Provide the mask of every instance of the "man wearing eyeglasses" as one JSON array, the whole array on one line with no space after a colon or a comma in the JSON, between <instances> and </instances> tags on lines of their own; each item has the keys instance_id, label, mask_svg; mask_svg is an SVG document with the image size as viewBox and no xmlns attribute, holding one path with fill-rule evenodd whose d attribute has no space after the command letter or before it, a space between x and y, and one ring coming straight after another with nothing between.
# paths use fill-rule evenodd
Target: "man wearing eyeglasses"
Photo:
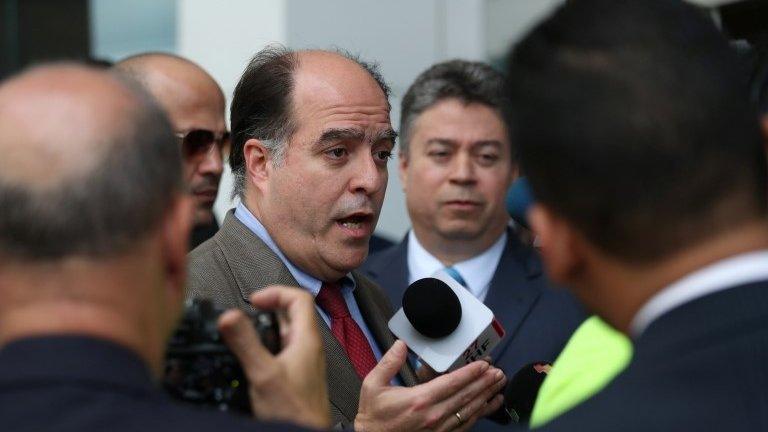
<instances>
[{"instance_id":1,"label":"man wearing eyeglasses","mask_svg":"<svg viewBox=\"0 0 768 432\"><path fill-rule=\"evenodd\" d=\"M225 100L222 90L211 76L197 64L178 56L161 53L145 53L129 57L117 63L115 68L131 76L140 82L159 103L169 116L184 157L186 174L195 204L194 223L190 248L195 247L212 236L218 229L218 224L212 212L223 168L223 152L228 149L229 137L224 116Z\"/></svg>"}]
</instances>

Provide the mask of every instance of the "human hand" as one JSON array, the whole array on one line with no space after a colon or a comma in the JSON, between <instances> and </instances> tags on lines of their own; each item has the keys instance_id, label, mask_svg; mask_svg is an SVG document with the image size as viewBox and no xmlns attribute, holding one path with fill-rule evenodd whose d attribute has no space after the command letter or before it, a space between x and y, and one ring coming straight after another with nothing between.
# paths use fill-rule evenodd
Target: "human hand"
<instances>
[{"instance_id":1,"label":"human hand","mask_svg":"<svg viewBox=\"0 0 768 432\"><path fill-rule=\"evenodd\" d=\"M493 412L501 406L503 397L498 394L507 381L502 371L489 365L487 361L476 361L457 370L434 378L427 383L411 387L390 386L391 379L399 372L407 357L407 346L401 341L396 341L379 363L368 375L363 382L358 412L353 428L358 432L411 431L432 430L436 431L467 430L480 418Z\"/></svg>"},{"instance_id":2,"label":"human hand","mask_svg":"<svg viewBox=\"0 0 768 432\"><path fill-rule=\"evenodd\" d=\"M262 310L283 310L286 316L280 323L282 350L276 355L272 355L263 345L251 322L242 311L232 309L225 312L219 319L219 329L227 344L240 361L249 385L249 392L253 413L259 419L285 421L315 428L328 429L331 423L326 380L325 357L316 319L314 300L309 293L293 287L271 286L253 294L250 299L252 306Z\"/></svg>"}]
</instances>

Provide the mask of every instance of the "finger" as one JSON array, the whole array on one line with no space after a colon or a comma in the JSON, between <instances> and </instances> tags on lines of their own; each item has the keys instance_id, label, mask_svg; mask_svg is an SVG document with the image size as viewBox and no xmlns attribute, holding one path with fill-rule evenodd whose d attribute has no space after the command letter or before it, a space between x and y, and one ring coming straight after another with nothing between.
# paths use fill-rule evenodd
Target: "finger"
<instances>
[{"instance_id":1,"label":"finger","mask_svg":"<svg viewBox=\"0 0 768 432\"><path fill-rule=\"evenodd\" d=\"M479 410L475 416L475 417L480 418L485 417L497 411L503 405L504 398L501 394L497 394Z\"/></svg>"},{"instance_id":2,"label":"finger","mask_svg":"<svg viewBox=\"0 0 768 432\"><path fill-rule=\"evenodd\" d=\"M437 377L427 383L420 385L425 393L430 396L432 402L438 402L447 399L466 388L484 374L490 368L489 364L483 361L476 361L449 373Z\"/></svg>"},{"instance_id":3,"label":"finger","mask_svg":"<svg viewBox=\"0 0 768 432\"><path fill-rule=\"evenodd\" d=\"M506 384L506 379L502 379L493 386L489 388L477 397L463 407L458 410L463 415L469 417L475 417L480 418L492 413L499 407L501 402L503 402L503 397L500 393ZM497 398L501 401L492 409Z\"/></svg>"},{"instance_id":4,"label":"finger","mask_svg":"<svg viewBox=\"0 0 768 432\"><path fill-rule=\"evenodd\" d=\"M314 300L309 293L298 288L285 286L270 286L252 294L250 299L253 306L260 309L271 310L284 310L286 314L285 319L281 324L285 329L286 345L299 338L303 340L315 340L305 337L307 333L319 333L317 325Z\"/></svg>"},{"instance_id":5,"label":"finger","mask_svg":"<svg viewBox=\"0 0 768 432\"><path fill-rule=\"evenodd\" d=\"M481 408L501 390L506 383L506 379L502 371L495 368L491 368L480 377L464 388L449 398L439 403L434 407L442 413L445 419L442 429L449 430L459 425L451 420L450 416L454 416L457 411L463 419L467 420L477 413Z\"/></svg>"},{"instance_id":6,"label":"finger","mask_svg":"<svg viewBox=\"0 0 768 432\"><path fill-rule=\"evenodd\" d=\"M379 387L388 385L395 376L400 370L404 364L407 358L407 345L398 339L383 356L379 362L364 379L364 384L374 385Z\"/></svg>"},{"instance_id":7,"label":"finger","mask_svg":"<svg viewBox=\"0 0 768 432\"><path fill-rule=\"evenodd\" d=\"M218 328L230 350L235 354L250 380L252 374L262 365L271 360L271 355L261 342L251 320L240 310L231 309L224 312L218 319Z\"/></svg>"},{"instance_id":8,"label":"finger","mask_svg":"<svg viewBox=\"0 0 768 432\"><path fill-rule=\"evenodd\" d=\"M461 432L466 431L472 428L477 421L479 419L494 412L501 407L503 401L503 397L501 395L497 395L494 399L488 402L482 410L480 410L480 413L472 416L465 422L453 429L453 430L457 432Z\"/></svg>"}]
</instances>

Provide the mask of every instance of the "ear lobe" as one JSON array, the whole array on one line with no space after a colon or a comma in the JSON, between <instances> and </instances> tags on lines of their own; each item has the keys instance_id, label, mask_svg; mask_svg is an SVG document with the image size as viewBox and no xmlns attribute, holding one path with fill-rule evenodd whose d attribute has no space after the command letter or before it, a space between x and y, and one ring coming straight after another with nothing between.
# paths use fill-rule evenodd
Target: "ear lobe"
<instances>
[{"instance_id":1,"label":"ear lobe","mask_svg":"<svg viewBox=\"0 0 768 432\"><path fill-rule=\"evenodd\" d=\"M537 236L540 246L540 251L550 278L560 284L568 285L574 281L580 271L582 258L579 253L578 241L572 228L568 222L554 214L550 209L541 204L535 204L528 212L528 219L532 229Z\"/></svg>"},{"instance_id":2,"label":"ear lobe","mask_svg":"<svg viewBox=\"0 0 768 432\"><path fill-rule=\"evenodd\" d=\"M251 138L244 143L243 153L246 172L246 176L252 180L255 185L260 185L268 178L270 163L270 153L262 141L254 138Z\"/></svg>"}]
</instances>

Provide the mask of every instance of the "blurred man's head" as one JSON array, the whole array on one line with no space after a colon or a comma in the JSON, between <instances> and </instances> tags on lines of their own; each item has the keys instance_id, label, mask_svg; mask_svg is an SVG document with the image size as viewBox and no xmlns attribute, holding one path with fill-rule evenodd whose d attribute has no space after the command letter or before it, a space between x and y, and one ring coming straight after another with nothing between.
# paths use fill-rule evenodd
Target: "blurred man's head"
<instances>
[{"instance_id":1,"label":"blurred man's head","mask_svg":"<svg viewBox=\"0 0 768 432\"><path fill-rule=\"evenodd\" d=\"M322 51L291 52L283 49L268 48L260 52L252 59L235 90L231 111L233 139L230 163L235 177L235 194L239 195L291 261L312 275L323 280L335 280L360 265L367 255L369 239L374 229L383 201L387 180L387 161L393 148L395 136L389 117L388 89L372 66L340 54Z\"/></svg>"},{"instance_id":2,"label":"blurred man's head","mask_svg":"<svg viewBox=\"0 0 768 432\"><path fill-rule=\"evenodd\" d=\"M183 193L180 154L163 111L148 97L106 72L73 65L55 65L35 68L12 78L0 86L0 196L0 298L0 342L38 334L67 333L87 334L112 339L137 350L158 367L165 341L175 323L183 297L186 245L190 221L189 199Z\"/></svg>"},{"instance_id":3,"label":"blurred man's head","mask_svg":"<svg viewBox=\"0 0 768 432\"><path fill-rule=\"evenodd\" d=\"M520 149L521 161L540 205L531 221L539 233L543 253L553 278L574 285L584 302L594 307L603 302L595 287L601 278L611 266L635 270L642 275L661 275L662 263L677 262L680 268L694 266L719 257L723 251L746 247L751 240L729 244L723 238L750 226L762 226L766 212L766 164L757 117L748 104L746 88L734 55L709 19L691 6L679 1L581 0L567 3L556 14L535 28L514 50L510 59L510 83L515 104L515 140ZM616 287L609 296L633 295Z\"/></svg>"},{"instance_id":4,"label":"blurred man's head","mask_svg":"<svg viewBox=\"0 0 768 432\"><path fill-rule=\"evenodd\" d=\"M198 65L186 59L174 55L157 53L148 53L129 57L116 64L116 68L139 81L160 104L168 115L178 140L180 140L191 190L196 203L194 217L195 225L208 225L214 222L213 208L223 168L223 152L227 150L229 141L224 114L225 110L225 99L222 91L213 78Z\"/></svg>"},{"instance_id":5,"label":"blurred man's head","mask_svg":"<svg viewBox=\"0 0 768 432\"><path fill-rule=\"evenodd\" d=\"M507 190L517 171L509 137L509 128L506 122L509 103L503 90L504 77L488 65L482 63L454 60L433 66L421 74L411 86L403 98L400 131L402 135L399 164L401 180L406 194L407 206L416 236L426 249L443 259L458 261L478 254L492 245L506 229L509 218L504 204Z\"/></svg>"}]
</instances>

